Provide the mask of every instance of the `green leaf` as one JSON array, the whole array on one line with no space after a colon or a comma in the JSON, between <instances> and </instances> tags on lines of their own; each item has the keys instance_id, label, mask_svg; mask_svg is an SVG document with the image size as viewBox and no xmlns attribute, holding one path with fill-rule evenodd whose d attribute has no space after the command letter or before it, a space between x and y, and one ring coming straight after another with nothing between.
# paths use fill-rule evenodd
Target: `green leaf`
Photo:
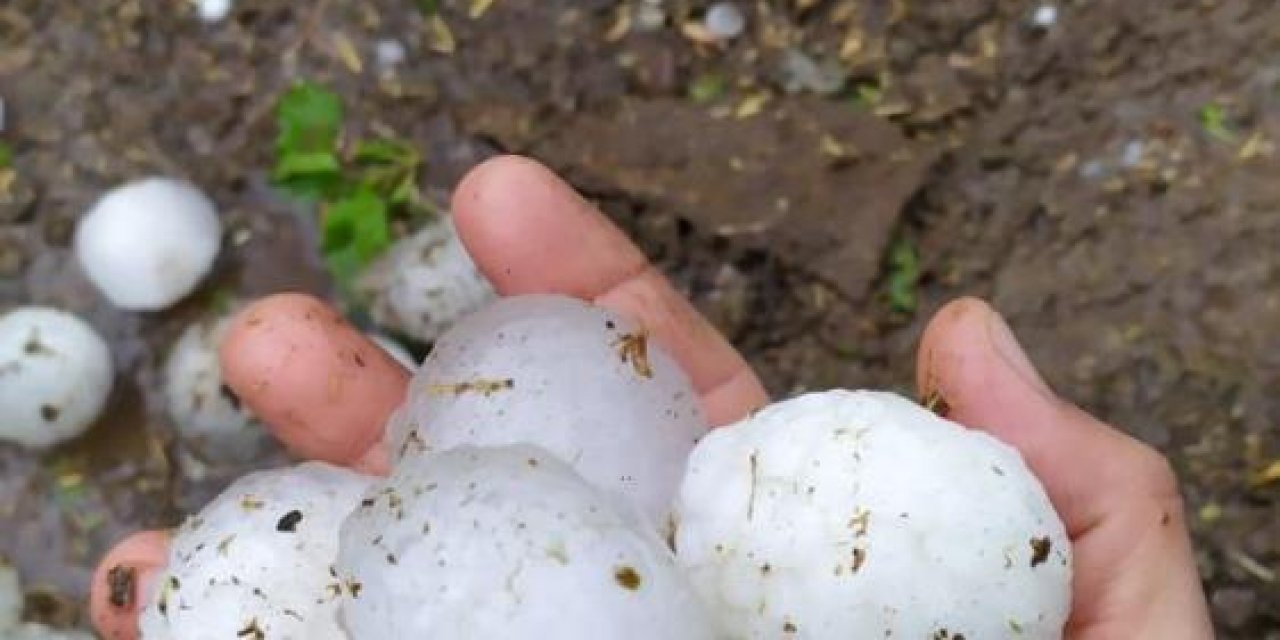
<instances>
[{"instance_id":1,"label":"green leaf","mask_svg":"<svg viewBox=\"0 0 1280 640\"><path fill-rule=\"evenodd\" d=\"M365 164L416 165L420 160L417 152L412 145L403 141L379 138L371 140L362 140L355 146L354 158L357 163Z\"/></svg>"},{"instance_id":2,"label":"green leaf","mask_svg":"<svg viewBox=\"0 0 1280 640\"><path fill-rule=\"evenodd\" d=\"M341 98L331 90L315 83L303 82L291 88L281 99L277 109L278 138L276 147L282 156L297 152L331 152L336 149L344 115Z\"/></svg>"},{"instance_id":3,"label":"green leaf","mask_svg":"<svg viewBox=\"0 0 1280 640\"><path fill-rule=\"evenodd\" d=\"M439 0L418 0L417 4L419 9L424 15L431 16L439 13Z\"/></svg>"},{"instance_id":4,"label":"green leaf","mask_svg":"<svg viewBox=\"0 0 1280 640\"><path fill-rule=\"evenodd\" d=\"M877 82L861 82L854 87L852 99L855 105L860 108L870 110L879 104L883 99L883 90Z\"/></svg>"},{"instance_id":5,"label":"green leaf","mask_svg":"<svg viewBox=\"0 0 1280 640\"><path fill-rule=\"evenodd\" d=\"M12 148L6 143L0 141L0 169L6 169L11 168L14 154Z\"/></svg>"},{"instance_id":6,"label":"green leaf","mask_svg":"<svg viewBox=\"0 0 1280 640\"><path fill-rule=\"evenodd\" d=\"M911 313L917 309L918 301L917 289L920 277L920 270L917 249L910 240L903 238L896 242L891 249L889 259L888 293L890 305L896 312Z\"/></svg>"},{"instance_id":7,"label":"green leaf","mask_svg":"<svg viewBox=\"0 0 1280 640\"><path fill-rule=\"evenodd\" d=\"M718 74L708 73L700 76L688 86L688 96L696 104L707 104L720 98L725 92L727 85L725 78Z\"/></svg>"},{"instance_id":8,"label":"green leaf","mask_svg":"<svg viewBox=\"0 0 1280 640\"><path fill-rule=\"evenodd\" d=\"M325 213L322 228L322 250L335 277L342 283L350 282L359 271L383 253L391 243L391 236L387 204L382 198L367 190L361 190L350 196L334 202Z\"/></svg>"},{"instance_id":9,"label":"green leaf","mask_svg":"<svg viewBox=\"0 0 1280 640\"><path fill-rule=\"evenodd\" d=\"M332 175L339 175L341 171L340 161L332 151L317 151L313 152L295 151L282 154L275 168L274 177L277 181L281 181L303 176Z\"/></svg>"},{"instance_id":10,"label":"green leaf","mask_svg":"<svg viewBox=\"0 0 1280 640\"><path fill-rule=\"evenodd\" d=\"M1206 133L1215 138L1227 142L1233 141L1237 135L1228 122L1228 115L1224 106L1217 103L1210 103L1201 108L1199 112L1199 118L1202 126Z\"/></svg>"}]
</instances>

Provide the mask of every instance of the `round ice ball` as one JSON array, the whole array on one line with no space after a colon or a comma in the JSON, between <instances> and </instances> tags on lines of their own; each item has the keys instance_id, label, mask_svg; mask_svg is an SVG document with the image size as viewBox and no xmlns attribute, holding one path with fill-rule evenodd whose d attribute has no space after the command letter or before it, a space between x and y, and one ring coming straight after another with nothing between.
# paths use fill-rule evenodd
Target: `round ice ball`
<instances>
[{"instance_id":1,"label":"round ice ball","mask_svg":"<svg viewBox=\"0 0 1280 640\"><path fill-rule=\"evenodd\" d=\"M192 450L209 462L241 462L254 459L270 447L271 437L223 380L218 350L231 324L230 318L198 321L188 327L171 348L165 363L163 388L167 409L177 431Z\"/></svg>"},{"instance_id":2,"label":"round ice ball","mask_svg":"<svg viewBox=\"0 0 1280 640\"><path fill-rule=\"evenodd\" d=\"M186 182L165 178L148 178L120 186L104 195L78 223L74 241L76 255L87 276L110 302L124 310L155 311L169 307L193 291L212 267L221 243L221 226L214 204L203 192Z\"/></svg>"},{"instance_id":3,"label":"round ice ball","mask_svg":"<svg viewBox=\"0 0 1280 640\"><path fill-rule=\"evenodd\" d=\"M1070 608L1071 548L1063 526L1041 486L1016 451L985 434L952 423L891 393L830 391L776 403L740 423L712 432L693 452L678 501L677 557L729 637L860 638L1060 638Z\"/></svg>"},{"instance_id":4,"label":"round ice ball","mask_svg":"<svg viewBox=\"0 0 1280 640\"><path fill-rule=\"evenodd\" d=\"M97 419L106 404L113 381L113 364L108 346L93 328L73 315L49 308L25 307L0 316L0 438L33 448L49 447L80 435Z\"/></svg>"},{"instance_id":5,"label":"round ice ball","mask_svg":"<svg viewBox=\"0 0 1280 640\"><path fill-rule=\"evenodd\" d=\"M373 479L316 461L294 467L254 473L238 480L180 528L175 534L166 571L156 578L141 617L141 632L149 640L221 640L229 638L306 638L310 640L347 640L337 621L337 612L348 587L333 574L340 524L357 503Z\"/></svg>"},{"instance_id":6,"label":"round ice ball","mask_svg":"<svg viewBox=\"0 0 1280 640\"><path fill-rule=\"evenodd\" d=\"M597 640L713 638L710 623L667 548L646 521L629 512L630 506L587 484L571 468L536 446L517 445L491 448L460 447L447 452L406 462L373 488L343 526L337 571L345 583L359 587L343 603L342 620L353 639L414 640L474 638Z\"/></svg>"},{"instance_id":7,"label":"round ice ball","mask_svg":"<svg viewBox=\"0 0 1280 640\"><path fill-rule=\"evenodd\" d=\"M357 285L357 291L367 299L371 317L379 325L426 343L432 342L463 316L493 300L496 295L490 284L471 259L449 218L443 217L398 242L387 253L362 274Z\"/></svg>"},{"instance_id":8,"label":"round ice ball","mask_svg":"<svg viewBox=\"0 0 1280 640\"><path fill-rule=\"evenodd\" d=\"M536 444L568 462L591 483L629 498L658 526L664 525L690 450L706 429L694 389L677 363L649 338L643 327L607 309L564 296L536 295L505 298L466 318L440 339L411 383L409 396L389 427L392 451L404 457L466 445Z\"/></svg>"}]
</instances>

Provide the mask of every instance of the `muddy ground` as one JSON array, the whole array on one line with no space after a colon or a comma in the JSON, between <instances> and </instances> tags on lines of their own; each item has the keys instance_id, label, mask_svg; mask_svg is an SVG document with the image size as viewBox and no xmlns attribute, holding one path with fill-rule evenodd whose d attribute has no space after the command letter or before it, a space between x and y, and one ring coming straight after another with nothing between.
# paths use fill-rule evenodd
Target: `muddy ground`
<instances>
[{"instance_id":1,"label":"muddy ground","mask_svg":"<svg viewBox=\"0 0 1280 640\"><path fill-rule=\"evenodd\" d=\"M691 1L538 0L442 1L435 21L413 0L241 0L229 20L208 26L176 0L6 0L0 4L0 96L6 105L2 139L16 150L15 179L0 196L0 309L27 303L55 304L83 314L111 339L121 374L109 416L84 440L40 457L0 446L0 552L16 559L31 588L30 615L76 623L93 559L126 530L172 524L238 470L199 468L175 445L154 387L162 352L186 323L233 299L290 288L329 293L308 215L271 192L272 108L281 92L300 77L331 84L346 98L349 131L392 133L425 149L428 191L442 194L476 161L503 150L534 155L562 172L620 222L748 355L776 394L835 385L911 388L914 343L929 313L955 295L985 295L1006 313L1036 362L1059 392L1165 451L1181 475L1217 624L1223 638L1280 638L1280 485L1258 482L1258 473L1280 454L1280 158L1280 5L1268 0L1097 0L1060 3L880 0L738 1L748 15L748 31L728 44L709 43L691 27L707 3ZM193 298L168 313L141 316L114 311L89 287L67 255L73 221L105 187L152 172L188 177L208 189L224 210L229 234L216 276ZM406 47L403 64L381 65L374 51L387 38ZM919 279L913 279L902 246L919 250ZM1053 24L1034 24L1041 4L1058 9Z\"/></svg>"}]
</instances>

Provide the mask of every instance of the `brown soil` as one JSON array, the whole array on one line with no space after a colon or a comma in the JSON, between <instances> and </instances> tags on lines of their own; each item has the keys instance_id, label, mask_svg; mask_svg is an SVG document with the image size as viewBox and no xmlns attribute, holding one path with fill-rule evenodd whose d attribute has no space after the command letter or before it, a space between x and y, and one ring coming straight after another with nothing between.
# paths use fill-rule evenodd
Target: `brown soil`
<instances>
[{"instance_id":1,"label":"brown soil","mask_svg":"<svg viewBox=\"0 0 1280 640\"><path fill-rule=\"evenodd\" d=\"M648 0L497 0L477 19L462 0L439 3L454 40L452 52L411 0L245 1L227 22L203 26L184 3L167 0L9 0L0 6L0 96L5 102L4 140L16 148L16 181L0 199L0 309L27 303L56 304L83 314L111 339L121 373L110 416L85 440L41 457L0 445L0 553L14 557L33 588L32 614L75 620L93 559L126 530L171 524L241 469L214 469L198 480L181 460L155 392L158 360L183 326L229 296L243 299L286 288L328 292L307 217L268 189L274 100L296 78L328 82L348 100L350 132L393 132L422 146L430 160L423 179L438 195L479 159L503 150L535 155L563 173L621 223L750 357L775 393L839 385L910 389L914 343L932 310L959 294L985 295L1006 313L1038 364L1061 394L1164 450L1182 476L1207 588L1223 638L1280 638L1280 485L1254 483L1258 471L1280 456L1280 258L1280 158L1280 5L1266 0L1104 0L1060 2L1056 25L1033 26L1034 2L865 0L739 1L750 17L747 33L725 46L697 42L677 26L700 15L705 2L669 0L666 26L649 31L629 16ZM229 238L215 278L193 299L164 314L139 316L110 309L87 284L66 253L73 221L105 187L152 172L188 177L208 189L225 211ZM889 303L889 248L900 242L920 249L919 308L911 313ZM409 51L404 65L380 70L372 52L382 38L397 38ZM798 75L795 52L839 70L841 74Z\"/></svg>"}]
</instances>

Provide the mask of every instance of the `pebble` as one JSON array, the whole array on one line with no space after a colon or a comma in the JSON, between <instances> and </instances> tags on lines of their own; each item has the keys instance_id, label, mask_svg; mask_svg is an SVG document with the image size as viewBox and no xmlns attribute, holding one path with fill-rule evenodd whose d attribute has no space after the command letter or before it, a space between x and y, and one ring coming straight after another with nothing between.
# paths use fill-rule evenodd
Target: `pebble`
<instances>
[{"instance_id":1,"label":"pebble","mask_svg":"<svg viewBox=\"0 0 1280 640\"><path fill-rule=\"evenodd\" d=\"M224 19L230 14L233 4L233 0L196 0L197 11L201 20L210 23L218 22Z\"/></svg>"},{"instance_id":2,"label":"pebble","mask_svg":"<svg viewBox=\"0 0 1280 640\"><path fill-rule=\"evenodd\" d=\"M1054 26L1058 20L1058 7L1048 4L1042 4L1034 12L1031 20L1033 25L1042 28L1048 28Z\"/></svg>"},{"instance_id":3,"label":"pebble","mask_svg":"<svg viewBox=\"0 0 1280 640\"><path fill-rule=\"evenodd\" d=\"M375 46L375 58L378 66L383 69L388 69L402 64L407 59L407 51L405 45L396 39L388 38L378 40Z\"/></svg>"},{"instance_id":4,"label":"pebble","mask_svg":"<svg viewBox=\"0 0 1280 640\"><path fill-rule=\"evenodd\" d=\"M1256 603L1256 595L1252 590L1236 587L1220 588L1213 592L1211 599L1212 607L1217 619L1229 627L1236 628L1243 626L1253 615Z\"/></svg>"},{"instance_id":5,"label":"pebble","mask_svg":"<svg viewBox=\"0 0 1280 640\"><path fill-rule=\"evenodd\" d=\"M708 32L716 38L722 40L731 40L742 34L746 25L746 18L735 2L721 1L711 6L707 11L704 17L704 25Z\"/></svg>"},{"instance_id":6,"label":"pebble","mask_svg":"<svg viewBox=\"0 0 1280 640\"><path fill-rule=\"evenodd\" d=\"M635 28L639 31L655 31L663 27L666 22L666 13L662 7L660 0L645 0L635 9L634 24Z\"/></svg>"}]
</instances>

